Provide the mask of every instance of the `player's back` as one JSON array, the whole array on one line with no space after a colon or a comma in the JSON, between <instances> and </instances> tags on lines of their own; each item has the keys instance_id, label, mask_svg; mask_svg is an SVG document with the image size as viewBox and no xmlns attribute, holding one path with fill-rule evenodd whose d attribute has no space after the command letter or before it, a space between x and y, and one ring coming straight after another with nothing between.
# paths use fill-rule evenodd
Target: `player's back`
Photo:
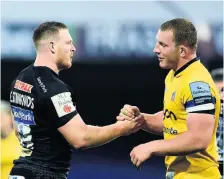
<instances>
[{"instance_id":1,"label":"player's back","mask_svg":"<svg viewBox=\"0 0 224 179\"><path fill-rule=\"evenodd\" d=\"M68 170L71 157L71 146L58 131L57 128L63 125L70 120L74 116L70 116L74 109L72 111L68 104L71 97L66 95L71 93L69 87L60 80L58 75L50 69L46 67L36 67L32 65L21 72L13 82L11 86L10 101L15 123L17 127L21 146L22 146L22 155L18 160L14 161L15 166L31 169L34 168L36 170L45 168L57 173L65 174ZM59 118L62 116L67 116L63 118ZM64 109L64 111L59 111Z\"/></svg>"}]
</instances>

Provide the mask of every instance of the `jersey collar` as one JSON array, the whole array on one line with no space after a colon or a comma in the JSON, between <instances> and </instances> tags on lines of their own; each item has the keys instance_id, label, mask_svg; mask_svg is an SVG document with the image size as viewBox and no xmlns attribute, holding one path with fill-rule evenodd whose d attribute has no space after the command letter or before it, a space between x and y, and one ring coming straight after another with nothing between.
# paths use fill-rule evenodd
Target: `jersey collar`
<instances>
[{"instance_id":1,"label":"jersey collar","mask_svg":"<svg viewBox=\"0 0 224 179\"><path fill-rule=\"evenodd\" d=\"M34 63L32 64L33 68L39 68L40 69L41 68L47 70L48 70L54 75L58 77L59 77L59 74L54 71L50 68L46 66L34 66Z\"/></svg>"},{"instance_id":2,"label":"jersey collar","mask_svg":"<svg viewBox=\"0 0 224 179\"><path fill-rule=\"evenodd\" d=\"M189 66L195 62L201 60L199 59L201 58L197 57L187 63L175 72L174 75L175 77L179 74Z\"/></svg>"}]
</instances>

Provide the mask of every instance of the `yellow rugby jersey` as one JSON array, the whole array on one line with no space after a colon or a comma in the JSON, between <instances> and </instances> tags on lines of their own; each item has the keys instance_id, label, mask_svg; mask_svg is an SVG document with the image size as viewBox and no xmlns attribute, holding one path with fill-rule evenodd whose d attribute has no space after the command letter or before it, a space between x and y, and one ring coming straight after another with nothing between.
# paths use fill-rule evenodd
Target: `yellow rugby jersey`
<instances>
[{"instance_id":1,"label":"yellow rugby jersey","mask_svg":"<svg viewBox=\"0 0 224 179\"><path fill-rule=\"evenodd\" d=\"M216 122L211 141L208 147L205 151L198 152L194 154L183 156L167 156L165 160L167 168L167 174L173 174L175 179L179 178L184 179L183 174L186 173L198 173L199 175L191 176L185 178L188 179L198 179L201 177L199 173L211 167L215 169L210 171L211 175L207 174L209 179L213 179L215 174L220 175L217 169L218 165L217 161L218 157L216 142L216 132L218 124L220 109L220 100L218 91L213 81L211 76L205 67L200 62L199 58L196 58L191 61L175 72L171 69L165 80L164 105L164 130L163 128L164 139L171 139L187 131L187 113L205 113L214 114ZM182 177L177 177L180 173Z\"/></svg>"}]
</instances>

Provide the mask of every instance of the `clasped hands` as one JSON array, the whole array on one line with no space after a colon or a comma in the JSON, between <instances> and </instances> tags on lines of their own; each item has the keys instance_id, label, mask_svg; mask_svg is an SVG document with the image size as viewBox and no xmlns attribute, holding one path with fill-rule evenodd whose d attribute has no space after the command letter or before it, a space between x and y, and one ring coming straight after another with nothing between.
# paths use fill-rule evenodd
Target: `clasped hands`
<instances>
[{"instance_id":1,"label":"clasped hands","mask_svg":"<svg viewBox=\"0 0 224 179\"><path fill-rule=\"evenodd\" d=\"M124 106L120 111L120 115L115 118L119 121L123 121L128 120L126 121L131 121L135 127L133 125L133 128L131 132L128 134L136 132L142 128L145 123L144 114L143 116L137 106L125 105ZM137 146L131 151L130 155L132 163L138 168L140 169L140 165L146 160L150 158L152 155L152 151L151 153L149 144L151 143L145 143L147 144L142 144Z\"/></svg>"}]
</instances>

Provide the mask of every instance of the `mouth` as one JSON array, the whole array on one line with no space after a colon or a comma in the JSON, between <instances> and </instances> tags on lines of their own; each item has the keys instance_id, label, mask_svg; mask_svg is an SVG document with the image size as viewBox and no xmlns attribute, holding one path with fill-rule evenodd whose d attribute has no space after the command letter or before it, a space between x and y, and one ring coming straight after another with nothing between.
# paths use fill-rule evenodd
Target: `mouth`
<instances>
[{"instance_id":1,"label":"mouth","mask_svg":"<svg viewBox=\"0 0 224 179\"><path fill-rule=\"evenodd\" d=\"M159 61L161 61L165 58L160 57L158 57Z\"/></svg>"}]
</instances>

